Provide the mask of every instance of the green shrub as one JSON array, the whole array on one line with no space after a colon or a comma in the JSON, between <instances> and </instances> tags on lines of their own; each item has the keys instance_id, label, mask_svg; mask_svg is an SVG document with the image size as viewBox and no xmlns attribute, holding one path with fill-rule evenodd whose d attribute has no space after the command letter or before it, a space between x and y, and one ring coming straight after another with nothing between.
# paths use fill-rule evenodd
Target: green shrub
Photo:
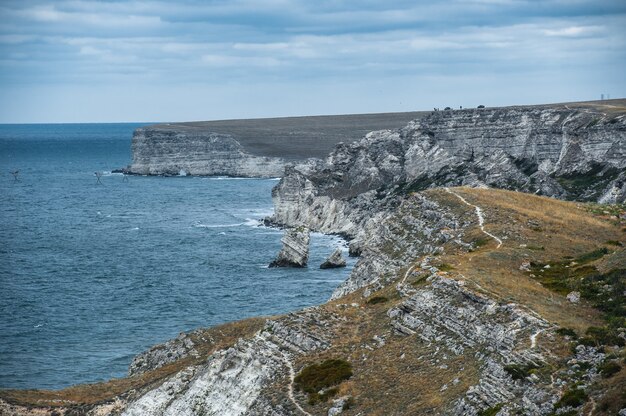
<instances>
[{"instance_id":1,"label":"green shrub","mask_svg":"<svg viewBox=\"0 0 626 416\"><path fill-rule=\"evenodd\" d=\"M454 268L452 265L445 263L443 263L436 267L441 271L442 271L446 272L454 270Z\"/></svg>"},{"instance_id":2,"label":"green shrub","mask_svg":"<svg viewBox=\"0 0 626 416\"><path fill-rule=\"evenodd\" d=\"M576 262L583 264L586 263L602 258L605 255L609 253L608 249L604 247L597 249L585 254L584 254L576 259Z\"/></svg>"},{"instance_id":3,"label":"green shrub","mask_svg":"<svg viewBox=\"0 0 626 416\"><path fill-rule=\"evenodd\" d=\"M599 365L599 370L601 375L606 378L609 378L616 374L621 370L621 366L617 363L613 361L605 361L600 367Z\"/></svg>"},{"instance_id":4,"label":"green shrub","mask_svg":"<svg viewBox=\"0 0 626 416\"><path fill-rule=\"evenodd\" d=\"M556 409L569 406L573 407L577 407L581 405L587 401L588 395L581 389L577 388L575 389L571 389L566 391L561 398L555 405Z\"/></svg>"},{"instance_id":5,"label":"green shrub","mask_svg":"<svg viewBox=\"0 0 626 416\"><path fill-rule=\"evenodd\" d=\"M590 339L594 344L591 345L613 345L624 346L624 339L620 337L616 329L605 326L603 327L592 327L587 328L585 340Z\"/></svg>"},{"instance_id":6,"label":"green shrub","mask_svg":"<svg viewBox=\"0 0 626 416\"><path fill-rule=\"evenodd\" d=\"M508 365L504 367L505 371L510 374L513 379L516 380L524 379L530 375L532 370L540 368L532 364L527 365Z\"/></svg>"},{"instance_id":7,"label":"green shrub","mask_svg":"<svg viewBox=\"0 0 626 416\"><path fill-rule=\"evenodd\" d=\"M558 334L562 336L567 336L572 338L573 339L577 339L578 337L577 333L572 329L570 328L564 328L562 327L556 330L557 334Z\"/></svg>"},{"instance_id":8,"label":"green shrub","mask_svg":"<svg viewBox=\"0 0 626 416\"><path fill-rule=\"evenodd\" d=\"M503 406L503 404L498 404L494 406L479 412L477 416L494 416L500 411Z\"/></svg>"},{"instance_id":9,"label":"green shrub","mask_svg":"<svg viewBox=\"0 0 626 416\"><path fill-rule=\"evenodd\" d=\"M371 305L383 303L387 302L389 300L387 297L383 296L375 296L369 299L368 299L366 303Z\"/></svg>"},{"instance_id":10,"label":"green shrub","mask_svg":"<svg viewBox=\"0 0 626 416\"><path fill-rule=\"evenodd\" d=\"M353 376L351 363L341 359L330 359L318 364L313 364L303 368L294 380L297 389L301 390L309 394L309 403L314 404L320 401L325 401L337 393L337 388L330 388ZM321 394L318 393L323 390L326 390Z\"/></svg>"}]
</instances>

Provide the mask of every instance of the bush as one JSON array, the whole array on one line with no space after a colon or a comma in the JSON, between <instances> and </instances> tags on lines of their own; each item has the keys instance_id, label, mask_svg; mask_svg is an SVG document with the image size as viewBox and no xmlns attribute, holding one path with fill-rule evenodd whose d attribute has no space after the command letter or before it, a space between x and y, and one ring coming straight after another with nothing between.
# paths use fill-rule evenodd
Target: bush
<instances>
[{"instance_id":1,"label":"bush","mask_svg":"<svg viewBox=\"0 0 626 416\"><path fill-rule=\"evenodd\" d=\"M569 328L560 328L556 330L557 334L561 335L562 336L567 336L573 338L571 339L576 339L578 338L577 334L573 329Z\"/></svg>"},{"instance_id":2,"label":"bush","mask_svg":"<svg viewBox=\"0 0 626 416\"><path fill-rule=\"evenodd\" d=\"M295 378L296 388L309 394L309 403L314 404L320 401L325 401L336 394L338 390L330 387L336 386L344 380L349 379L352 375L352 367L350 363L341 359L330 359L318 364L313 364L303 368ZM325 390L322 394L318 392Z\"/></svg>"},{"instance_id":3,"label":"bush","mask_svg":"<svg viewBox=\"0 0 626 416\"><path fill-rule=\"evenodd\" d=\"M454 268L452 265L445 263L443 263L437 266L437 268L441 271L447 272L450 271L454 270Z\"/></svg>"},{"instance_id":4,"label":"bush","mask_svg":"<svg viewBox=\"0 0 626 416\"><path fill-rule=\"evenodd\" d=\"M504 370L511 375L514 380L519 380L524 379L530 375L532 370L539 368L534 365L530 364L528 365L509 365L504 367Z\"/></svg>"},{"instance_id":5,"label":"bush","mask_svg":"<svg viewBox=\"0 0 626 416\"><path fill-rule=\"evenodd\" d=\"M605 361L600 367L599 365L599 370L601 375L606 378L609 378L621 371L621 366L617 363L613 361Z\"/></svg>"},{"instance_id":6,"label":"bush","mask_svg":"<svg viewBox=\"0 0 626 416\"><path fill-rule=\"evenodd\" d=\"M503 406L503 404L498 404L494 406L479 412L477 416L494 416L500 411Z\"/></svg>"},{"instance_id":7,"label":"bush","mask_svg":"<svg viewBox=\"0 0 626 416\"><path fill-rule=\"evenodd\" d=\"M375 296L369 299L368 299L366 303L371 305L383 303L387 302L389 300L387 297L383 296Z\"/></svg>"},{"instance_id":8,"label":"bush","mask_svg":"<svg viewBox=\"0 0 626 416\"><path fill-rule=\"evenodd\" d=\"M591 340L593 342L590 344L585 345L611 345L624 346L624 339L620 337L616 329L608 327L592 327L587 328L586 334L585 341Z\"/></svg>"},{"instance_id":9,"label":"bush","mask_svg":"<svg viewBox=\"0 0 626 416\"><path fill-rule=\"evenodd\" d=\"M571 389L566 391L561 398L555 405L556 409L569 406L574 407L578 407L587 401L588 395L581 389L577 388L575 389Z\"/></svg>"}]
</instances>

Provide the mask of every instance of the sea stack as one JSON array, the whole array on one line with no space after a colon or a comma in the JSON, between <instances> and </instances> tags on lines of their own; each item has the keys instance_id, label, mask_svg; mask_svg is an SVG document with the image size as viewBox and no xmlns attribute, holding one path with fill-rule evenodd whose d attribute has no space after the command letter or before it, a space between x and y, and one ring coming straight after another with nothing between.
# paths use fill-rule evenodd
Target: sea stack
<instances>
[{"instance_id":1,"label":"sea stack","mask_svg":"<svg viewBox=\"0 0 626 416\"><path fill-rule=\"evenodd\" d=\"M275 260L270 263L269 267L306 267L308 260L310 236L310 229L303 227L299 227L286 230L285 234L281 240L283 246L281 250L278 254Z\"/></svg>"},{"instance_id":2,"label":"sea stack","mask_svg":"<svg viewBox=\"0 0 626 416\"><path fill-rule=\"evenodd\" d=\"M343 257L341 249L338 248L320 265L320 269L339 268L346 267L346 261Z\"/></svg>"}]
</instances>

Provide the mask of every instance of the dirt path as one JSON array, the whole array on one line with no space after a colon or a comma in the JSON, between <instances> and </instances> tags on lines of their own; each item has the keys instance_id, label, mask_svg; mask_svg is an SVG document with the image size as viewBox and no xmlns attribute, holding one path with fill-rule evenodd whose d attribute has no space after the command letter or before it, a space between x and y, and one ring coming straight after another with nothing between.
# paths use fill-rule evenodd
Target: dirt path
<instances>
[{"instance_id":1,"label":"dirt path","mask_svg":"<svg viewBox=\"0 0 626 416\"><path fill-rule=\"evenodd\" d=\"M484 219L483 212L481 208L466 201L462 196L458 194L446 187L445 190L449 193L454 195L458 198L465 204L471 207L474 207L478 220L481 231L488 236L494 239L498 244L496 248L499 249L503 243L501 239L490 233L484 229Z\"/></svg>"},{"instance_id":2,"label":"dirt path","mask_svg":"<svg viewBox=\"0 0 626 416\"><path fill-rule=\"evenodd\" d=\"M307 416L313 416L303 409L296 400L293 393L294 389L293 387L295 378L295 371L288 356L282 351L281 352L283 358L289 369L289 375L290 381L288 390L288 394L289 398L299 411L303 414Z\"/></svg>"}]
</instances>

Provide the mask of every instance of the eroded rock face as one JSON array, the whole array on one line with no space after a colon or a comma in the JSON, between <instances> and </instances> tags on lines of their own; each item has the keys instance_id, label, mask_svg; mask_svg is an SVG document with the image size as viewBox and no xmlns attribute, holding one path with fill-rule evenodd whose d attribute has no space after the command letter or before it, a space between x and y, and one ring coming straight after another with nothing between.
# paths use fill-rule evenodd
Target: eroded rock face
<instances>
[{"instance_id":1,"label":"eroded rock face","mask_svg":"<svg viewBox=\"0 0 626 416\"><path fill-rule=\"evenodd\" d=\"M463 283L439 276L435 271L427 279L428 284L416 290L410 287L401 288L406 298L400 306L389 310L388 315L393 319L392 324L399 333L407 335L416 335L425 342L445 348L446 353L451 355L472 354L480 363L481 373L479 383L473 386L455 404L452 414L465 415L506 402L509 409L523 409L524 414L535 415L547 414L552 408L555 397L555 392L540 386L514 381L506 370L506 366L541 365L545 359L535 346L532 339L549 328L549 323L532 313L514 304L501 304L465 288Z\"/></svg>"},{"instance_id":2,"label":"eroded rock face","mask_svg":"<svg viewBox=\"0 0 626 416\"><path fill-rule=\"evenodd\" d=\"M343 256L341 249L336 249L320 266L321 269L337 268L346 267L346 261Z\"/></svg>"},{"instance_id":3,"label":"eroded rock face","mask_svg":"<svg viewBox=\"0 0 626 416\"><path fill-rule=\"evenodd\" d=\"M309 252L310 232L308 228L300 227L286 230L285 234L281 240L283 246L281 250L278 254L275 260L270 263L269 267L307 267Z\"/></svg>"},{"instance_id":4,"label":"eroded rock face","mask_svg":"<svg viewBox=\"0 0 626 416\"><path fill-rule=\"evenodd\" d=\"M250 339L237 342L233 347L213 353L203 365L187 367L168 379L158 387L151 389L128 403L123 415L132 416L156 415L160 416L225 415L291 415L297 412L292 403L275 404L270 402L271 393L269 389L272 383L280 381L287 384L283 377L288 373L294 359L301 355L328 348L331 344L331 329L337 318L331 315L318 313L317 308L309 308L295 313L291 313L282 318L268 321L265 327Z\"/></svg>"},{"instance_id":5,"label":"eroded rock face","mask_svg":"<svg viewBox=\"0 0 626 416\"><path fill-rule=\"evenodd\" d=\"M129 173L145 175L179 175L181 170L190 175L218 175L244 177L276 177L281 176L287 161L278 157L266 157L256 156L245 152L239 142L229 135L206 132L175 131L170 129L148 128L140 128L134 131L131 148L133 157L132 163L128 169Z\"/></svg>"},{"instance_id":6,"label":"eroded rock face","mask_svg":"<svg viewBox=\"0 0 626 416\"><path fill-rule=\"evenodd\" d=\"M197 355L197 351L194 348L194 344L189 334L185 333L181 333L177 338L168 341L163 344L159 344L154 346L148 350L134 357L129 367L128 375L131 376L143 373L158 368L175 361L185 356L192 355Z\"/></svg>"},{"instance_id":7,"label":"eroded rock face","mask_svg":"<svg viewBox=\"0 0 626 416\"><path fill-rule=\"evenodd\" d=\"M488 186L522 191L568 199L619 202L626 200L626 115L610 116L587 109L521 107L484 110L468 110L436 112L399 130L386 130L369 133L362 140L347 144L339 144L320 168L306 173L295 168L287 169L283 178L273 191L275 211L272 222L288 226L304 224L314 230L330 233L342 233L354 239L354 251L358 252L359 241L365 231L385 218L385 212L392 210L397 196L437 186Z\"/></svg>"}]
</instances>

